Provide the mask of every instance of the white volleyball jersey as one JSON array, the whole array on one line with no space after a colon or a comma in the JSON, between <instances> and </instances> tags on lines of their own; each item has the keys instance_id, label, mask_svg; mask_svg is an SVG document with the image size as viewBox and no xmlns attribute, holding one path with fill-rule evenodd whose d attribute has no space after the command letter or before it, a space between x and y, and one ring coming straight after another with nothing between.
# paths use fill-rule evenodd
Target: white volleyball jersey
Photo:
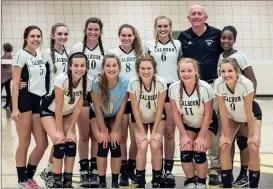
<instances>
[{"instance_id":1,"label":"white volleyball jersey","mask_svg":"<svg viewBox=\"0 0 273 189\"><path fill-rule=\"evenodd\" d=\"M67 72L68 66L68 55L66 51L64 49L62 53L60 53L54 49L55 61L55 62L53 65L53 61L51 55L51 51L49 48L44 50L41 53L44 61L49 63L50 73L50 91L52 91L54 87L54 81L56 77L57 76L62 73L63 73ZM54 72L54 64L55 64L57 70L55 74Z\"/></svg>"},{"instance_id":2,"label":"white volleyball jersey","mask_svg":"<svg viewBox=\"0 0 273 189\"><path fill-rule=\"evenodd\" d=\"M18 66L22 68L21 74L21 78L23 82L27 82L28 91L39 96L44 96L47 92L46 88L48 87L49 83L46 83L46 76L49 76L49 68L48 64L44 61L40 53L36 53L36 57L29 52L23 49L19 51L18 51L15 56L13 60L13 66Z\"/></svg>"},{"instance_id":3,"label":"white volleyball jersey","mask_svg":"<svg viewBox=\"0 0 273 189\"><path fill-rule=\"evenodd\" d=\"M183 88L182 101L180 99L180 81L178 81L170 85L169 90L169 98L175 101L177 107L182 117L183 123L184 123L191 127L197 128L201 128L201 127L203 123L205 113L204 110L204 103L205 103L213 99L214 99L215 96L212 88L209 84L202 80L199 80L199 85L197 85L192 93L193 94L187 94L185 88ZM197 90L197 86L199 88L200 98L200 102L199 100Z\"/></svg>"},{"instance_id":4,"label":"white volleyball jersey","mask_svg":"<svg viewBox=\"0 0 273 189\"><path fill-rule=\"evenodd\" d=\"M147 124L154 123L158 105L159 95L163 92L167 90L167 85L165 81L162 77L156 75L155 82L156 83L152 82L151 90L146 90L144 86L144 84L142 84L142 88L140 88L140 81L138 77L136 77L132 78L129 82L128 89L127 91L136 95L137 101L139 105L139 109L141 117L142 122L143 124Z\"/></svg>"},{"instance_id":5,"label":"white volleyball jersey","mask_svg":"<svg viewBox=\"0 0 273 189\"><path fill-rule=\"evenodd\" d=\"M243 53L239 51L235 50L234 53L233 53L229 56L227 57L229 58L233 58L237 60L239 67L242 73L243 73L243 69L244 71L247 67L252 66L249 63L249 61L246 55ZM219 57L218 70L217 68L218 74L219 78L221 74L220 71L220 61L224 59L223 54L222 52Z\"/></svg>"},{"instance_id":6,"label":"white volleyball jersey","mask_svg":"<svg viewBox=\"0 0 273 189\"><path fill-rule=\"evenodd\" d=\"M177 64L178 59L181 51L181 42L177 40L173 40L174 44L170 41L165 44L162 44L159 40L157 44L156 45L155 39L146 42L144 48L144 53L152 55L155 59L157 63L157 75L165 79L168 84L171 83L178 81Z\"/></svg>"},{"instance_id":7,"label":"white volleyball jersey","mask_svg":"<svg viewBox=\"0 0 273 189\"><path fill-rule=\"evenodd\" d=\"M132 78L136 76L136 67L135 69L136 56L133 48L129 53L127 53L119 46L120 47L113 48L108 50L108 54L115 54L119 59L121 63L121 69L120 74L124 75L126 78L130 80Z\"/></svg>"},{"instance_id":8,"label":"white volleyball jersey","mask_svg":"<svg viewBox=\"0 0 273 189\"><path fill-rule=\"evenodd\" d=\"M92 78L93 78L97 75L101 73L101 67L103 59L103 57L102 53L98 44L97 45L94 49L89 49L86 45L84 53L87 57L89 61L88 68L88 75ZM77 52L82 52L83 48L83 42L80 42L76 44L71 48L69 55L70 55Z\"/></svg>"},{"instance_id":9,"label":"white volleyball jersey","mask_svg":"<svg viewBox=\"0 0 273 189\"><path fill-rule=\"evenodd\" d=\"M78 84L76 88L72 87L73 89L73 95L75 96L75 100L73 104L69 104L68 102L70 101L69 88L69 81L67 73L63 73L59 75L55 78L54 85L64 90L64 95L63 106L62 111L63 115L67 115L72 113L76 104L80 98L83 93L83 88L82 84L83 80L82 77ZM53 112L55 112L55 90L52 90L50 94L46 96L46 100L50 102L49 103L48 109L52 111ZM92 79L88 75L87 80L86 93L90 92L92 84Z\"/></svg>"},{"instance_id":10,"label":"white volleyball jersey","mask_svg":"<svg viewBox=\"0 0 273 189\"><path fill-rule=\"evenodd\" d=\"M221 96L222 96L226 106L228 113L228 117L233 120L237 122L247 122L246 113L245 115L244 97L251 93L252 92L254 92L254 87L252 82L244 76L243 75L239 75L234 91L234 92L230 91L226 84L221 77L217 78L214 85L214 91L216 95Z\"/></svg>"}]
</instances>

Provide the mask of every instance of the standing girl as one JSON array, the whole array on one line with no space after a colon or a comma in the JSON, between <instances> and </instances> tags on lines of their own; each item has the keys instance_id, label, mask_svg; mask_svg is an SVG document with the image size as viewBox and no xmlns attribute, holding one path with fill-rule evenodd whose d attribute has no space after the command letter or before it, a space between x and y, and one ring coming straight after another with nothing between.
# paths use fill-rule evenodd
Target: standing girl
<instances>
[{"instance_id":1,"label":"standing girl","mask_svg":"<svg viewBox=\"0 0 273 189\"><path fill-rule=\"evenodd\" d=\"M240 74L240 68L235 58L225 58L220 63L220 69L221 77L216 80L214 86L217 102L219 106L221 123L222 123L222 131L219 145L220 149L221 177L224 188L228 188L232 187L232 169L230 152L231 144L242 124L247 124L248 134L248 142L249 154L252 154L249 157L249 184L250 188L257 188L260 177L260 159L259 150L261 134L261 127L262 113L258 103L253 100L254 92L254 86L252 82L244 76Z\"/></svg>"},{"instance_id":2,"label":"standing girl","mask_svg":"<svg viewBox=\"0 0 273 189\"><path fill-rule=\"evenodd\" d=\"M75 156L76 156L76 142L75 125L78 119L83 104L83 100L87 93L91 91L91 79L87 75L87 68L88 58L82 53L74 53L69 57L68 66L69 68L67 73L62 73L55 78L53 91L42 99L42 103L40 113L43 126L50 137L54 145L53 160L53 173L54 181L53 188L72 188L72 179ZM62 175L62 171L63 157L65 165L63 176Z\"/></svg>"},{"instance_id":3,"label":"standing girl","mask_svg":"<svg viewBox=\"0 0 273 189\"><path fill-rule=\"evenodd\" d=\"M91 185L96 187L99 183L98 182L98 178L96 157L97 151L97 142L92 132L91 126L89 124L88 113L89 115L89 106L91 102L91 98L90 95L87 95L79 118L77 123L79 130L79 144L80 170L80 186L87 186ZM103 61L104 50L101 37L102 34L103 24L99 18L93 17L86 20L85 24L84 33L84 37L83 42L80 42L74 45L69 53L71 54L75 52L82 52L87 56L88 60L88 75L93 78L100 73L101 69L102 59ZM89 139L91 135L91 151L90 168L89 165L88 155L89 153Z\"/></svg>"},{"instance_id":4,"label":"standing girl","mask_svg":"<svg viewBox=\"0 0 273 189\"><path fill-rule=\"evenodd\" d=\"M247 56L243 53L239 51L234 49L233 46L234 45L236 41L237 33L236 28L232 26L227 26L222 29L221 34L221 45L224 51L220 56L219 58L219 62L225 58L229 57L231 58L235 58L242 73L245 77L252 81L255 90L256 92L257 83L256 78L251 65L249 63ZM247 125L242 125L239 130L236 137L236 141L238 146L240 150L241 168L240 173L236 180L233 183L234 186L241 187L248 187L249 183L247 172L248 168L249 154L247 142L248 133L247 130ZM231 152L232 150L232 152L231 156L233 161L235 150L234 142L233 142ZM220 63L218 66L218 75L220 78Z\"/></svg>"},{"instance_id":5,"label":"standing girl","mask_svg":"<svg viewBox=\"0 0 273 189\"><path fill-rule=\"evenodd\" d=\"M14 59L12 71L13 73L12 100L12 119L15 121L17 134L19 139L19 144L16 153L16 163L19 187L26 188L26 187L33 188L38 187L37 183L33 178L38 164L43 156L48 144L46 133L42 126L39 111L41 98L49 91L49 67L47 63L43 61L41 54L36 52L36 49L40 46L42 39L42 33L39 27L35 26L28 26L24 32L24 40L23 49L18 52L17 53ZM36 145L34 149L30 154L27 167L26 164L27 153L31 139L31 132L34 136ZM27 82L27 86L19 90L20 80L23 82Z\"/></svg>"},{"instance_id":6,"label":"standing girl","mask_svg":"<svg viewBox=\"0 0 273 189\"><path fill-rule=\"evenodd\" d=\"M189 58L183 58L178 64L178 69L180 80L172 84L169 89L169 94L174 120L180 132L180 137L181 163L187 179L187 184L185 184L185 188L206 188L206 180L208 172L208 165L206 155L207 150L211 147L213 141L218 131L217 117L215 112L213 110L213 105L214 95L212 87L207 83L199 79L199 73L196 60ZM197 183L196 184L195 171L195 167L196 167L198 175ZM194 160L196 165L194 165L193 160Z\"/></svg>"},{"instance_id":7,"label":"standing girl","mask_svg":"<svg viewBox=\"0 0 273 189\"><path fill-rule=\"evenodd\" d=\"M177 62L180 55L179 54L181 51L181 43L177 40L173 40L171 35L172 29L172 20L165 16L158 16L155 20L154 28L156 35L155 39L146 42L145 47L145 53L152 55L155 59L158 65L158 74L156 74L166 80L168 88L171 83L178 81L177 68ZM166 176L163 171L162 177L163 181L167 186L172 187L175 185L175 180L174 175L171 174L173 167L174 160L173 162L175 147L175 142L174 138L175 134L175 125L172 118L172 114L168 96L166 98L166 102L164 106L167 115L166 120L166 125L164 135L164 144L165 160L164 167Z\"/></svg>"},{"instance_id":8,"label":"standing girl","mask_svg":"<svg viewBox=\"0 0 273 189\"><path fill-rule=\"evenodd\" d=\"M107 158L109 149L110 147L111 155L112 183L112 188L119 188L118 179L120 171L121 165L120 133L121 131L121 121L124 114L126 104L128 100L128 96L127 92L128 82L127 78L119 74L121 67L118 57L112 54L109 54L104 57L102 64L102 72L99 77L94 80L92 86L92 90L91 97L92 95L93 104L91 105L89 117L93 132L98 142L97 163L99 179L100 182L99 187L102 188L107 188L106 180Z\"/></svg>"},{"instance_id":9,"label":"standing girl","mask_svg":"<svg viewBox=\"0 0 273 189\"><path fill-rule=\"evenodd\" d=\"M118 47L109 50L109 53L115 54L119 59L121 63L121 74L125 76L129 80L136 75L135 66L136 59L143 54L141 42L139 35L136 29L132 26L128 24L123 24L118 31L118 35L120 39L121 45ZM129 186L129 176L133 184L137 183L136 182L135 167L136 169L136 151L137 151L134 134L130 128L130 132L131 144L129 150L129 158L127 162L127 148L128 128L130 116L132 112L130 100L129 100L126 105L125 113L122 120L121 144L122 160L121 165L121 169L120 186Z\"/></svg>"},{"instance_id":10,"label":"standing girl","mask_svg":"<svg viewBox=\"0 0 273 189\"><path fill-rule=\"evenodd\" d=\"M153 188L160 188L161 171L162 161L162 139L164 131L165 123L165 115L163 112L166 95L167 86L165 80L159 76L156 76L157 65L155 60L152 56L148 55L142 55L137 59L136 64L136 69L138 76L131 79L128 88L132 105L133 114L132 115L132 121L133 123L132 128L135 134L137 145L138 151L137 149L136 166L137 181L138 185L137 188L145 188L146 181L145 178L145 170L147 155L148 144L150 145L152 156L153 178L152 182L153 184ZM147 133L149 126L151 135L149 143L147 137Z\"/></svg>"}]
</instances>

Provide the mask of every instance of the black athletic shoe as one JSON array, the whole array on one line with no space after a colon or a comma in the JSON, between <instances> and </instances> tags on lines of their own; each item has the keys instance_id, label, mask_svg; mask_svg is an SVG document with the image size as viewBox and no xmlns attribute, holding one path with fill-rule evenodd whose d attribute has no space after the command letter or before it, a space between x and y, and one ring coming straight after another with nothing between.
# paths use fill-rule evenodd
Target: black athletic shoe
<instances>
[{"instance_id":1,"label":"black athletic shoe","mask_svg":"<svg viewBox=\"0 0 273 189\"><path fill-rule=\"evenodd\" d=\"M112 188L120 188L118 182L113 182L112 184Z\"/></svg>"},{"instance_id":2,"label":"black athletic shoe","mask_svg":"<svg viewBox=\"0 0 273 189\"><path fill-rule=\"evenodd\" d=\"M161 188L160 184L158 183L153 183L152 186L152 188Z\"/></svg>"},{"instance_id":3,"label":"black athletic shoe","mask_svg":"<svg viewBox=\"0 0 273 189\"><path fill-rule=\"evenodd\" d=\"M84 187L88 187L89 185L89 175L87 171L80 171L80 181L79 186Z\"/></svg>"},{"instance_id":4,"label":"black athletic shoe","mask_svg":"<svg viewBox=\"0 0 273 189\"><path fill-rule=\"evenodd\" d=\"M107 188L107 183L99 183L99 188Z\"/></svg>"},{"instance_id":5,"label":"black athletic shoe","mask_svg":"<svg viewBox=\"0 0 273 189\"><path fill-rule=\"evenodd\" d=\"M172 175L170 171L166 171L165 184L165 185L170 186L176 185L175 176L173 174Z\"/></svg>"},{"instance_id":6,"label":"black athletic shoe","mask_svg":"<svg viewBox=\"0 0 273 189\"><path fill-rule=\"evenodd\" d=\"M220 176L218 175L209 175L209 185L220 185L221 183Z\"/></svg>"},{"instance_id":7,"label":"black athletic shoe","mask_svg":"<svg viewBox=\"0 0 273 189\"><path fill-rule=\"evenodd\" d=\"M72 186L72 182L68 181L69 182L63 182L63 188L75 188Z\"/></svg>"},{"instance_id":8,"label":"black athletic shoe","mask_svg":"<svg viewBox=\"0 0 273 189\"><path fill-rule=\"evenodd\" d=\"M127 173L127 174L130 179L132 184L137 184L137 178L134 170L129 170L124 172Z\"/></svg>"},{"instance_id":9,"label":"black athletic shoe","mask_svg":"<svg viewBox=\"0 0 273 189\"><path fill-rule=\"evenodd\" d=\"M147 184L139 184L135 187L138 188L147 188L146 185Z\"/></svg>"},{"instance_id":10,"label":"black athletic shoe","mask_svg":"<svg viewBox=\"0 0 273 189\"><path fill-rule=\"evenodd\" d=\"M129 186L129 179L128 175L124 172L122 174L121 172L119 183L120 186Z\"/></svg>"},{"instance_id":11,"label":"black athletic shoe","mask_svg":"<svg viewBox=\"0 0 273 189\"><path fill-rule=\"evenodd\" d=\"M247 174L243 174L245 175L239 175L235 181L233 182L233 186L236 187L248 187L249 185L249 179Z\"/></svg>"},{"instance_id":12,"label":"black athletic shoe","mask_svg":"<svg viewBox=\"0 0 273 189\"><path fill-rule=\"evenodd\" d=\"M89 180L90 178L89 182L90 180L90 185L94 187L98 187L99 185L99 178L98 174L93 172L94 173L92 173L88 176L90 177Z\"/></svg>"},{"instance_id":13,"label":"black athletic shoe","mask_svg":"<svg viewBox=\"0 0 273 189\"><path fill-rule=\"evenodd\" d=\"M164 170L162 170L160 181L161 188L165 188L165 183L166 175Z\"/></svg>"},{"instance_id":14,"label":"black athletic shoe","mask_svg":"<svg viewBox=\"0 0 273 189\"><path fill-rule=\"evenodd\" d=\"M53 186L53 188L63 188L63 182L61 181L54 181Z\"/></svg>"}]
</instances>

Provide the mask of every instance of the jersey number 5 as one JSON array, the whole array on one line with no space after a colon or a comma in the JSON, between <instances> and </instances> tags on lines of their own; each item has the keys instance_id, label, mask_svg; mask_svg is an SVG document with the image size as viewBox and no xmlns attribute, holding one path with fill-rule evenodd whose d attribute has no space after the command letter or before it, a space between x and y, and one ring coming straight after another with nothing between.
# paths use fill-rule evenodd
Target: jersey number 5
<instances>
[{"instance_id":1,"label":"jersey number 5","mask_svg":"<svg viewBox=\"0 0 273 189\"><path fill-rule=\"evenodd\" d=\"M42 67L42 65L40 65L40 75L43 75L44 71Z\"/></svg>"}]
</instances>

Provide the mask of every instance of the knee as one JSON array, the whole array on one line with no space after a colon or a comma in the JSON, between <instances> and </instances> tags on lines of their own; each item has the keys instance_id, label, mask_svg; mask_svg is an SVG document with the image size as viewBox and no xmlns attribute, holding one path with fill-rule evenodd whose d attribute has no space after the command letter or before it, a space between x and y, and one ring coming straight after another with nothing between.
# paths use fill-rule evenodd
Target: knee
<instances>
[{"instance_id":1,"label":"knee","mask_svg":"<svg viewBox=\"0 0 273 189\"><path fill-rule=\"evenodd\" d=\"M98 149L97 156L99 157L106 158L108 154L109 148L109 144L106 149L105 147L104 149L103 144L104 143L99 143L98 145Z\"/></svg>"},{"instance_id":2,"label":"knee","mask_svg":"<svg viewBox=\"0 0 273 189\"><path fill-rule=\"evenodd\" d=\"M40 153L44 153L48 146L48 141L46 140L44 141L43 141L39 143L36 144L36 148L39 152Z\"/></svg>"},{"instance_id":3,"label":"knee","mask_svg":"<svg viewBox=\"0 0 273 189\"><path fill-rule=\"evenodd\" d=\"M76 155L77 147L75 142L66 142L65 145L65 155L68 157L75 157Z\"/></svg>"},{"instance_id":4,"label":"knee","mask_svg":"<svg viewBox=\"0 0 273 189\"><path fill-rule=\"evenodd\" d=\"M23 149L28 149L30 144L30 139L25 139L27 140L19 140L19 143L18 148Z\"/></svg>"},{"instance_id":5,"label":"knee","mask_svg":"<svg viewBox=\"0 0 273 189\"><path fill-rule=\"evenodd\" d=\"M230 151L231 148L229 144L223 144L220 146L220 150L223 151Z\"/></svg>"},{"instance_id":6,"label":"knee","mask_svg":"<svg viewBox=\"0 0 273 189\"><path fill-rule=\"evenodd\" d=\"M180 154L180 158L182 163L189 163L193 161L193 151L181 151Z\"/></svg>"},{"instance_id":7,"label":"knee","mask_svg":"<svg viewBox=\"0 0 273 189\"><path fill-rule=\"evenodd\" d=\"M66 145L63 143L61 144L55 144L54 147L53 157L57 159L63 159L65 152Z\"/></svg>"},{"instance_id":8,"label":"knee","mask_svg":"<svg viewBox=\"0 0 273 189\"><path fill-rule=\"evenodd\" d=\"M240 151L242 151L247 148L248 144L247 143L248 138L244 136L237 136L236 138L238 149L239 147Z\"/></svg>"},{"instance_id":9,"label":"knee","mask_svg":"<svg viewBox=\"0 0 273 189\"><path fill-rule=\"evenodd\" d=\"M111 146L110 150L111 148L111 157L114 158L120 158L121 156L121 150L120 145L116 145L116 147Z\"/></svg>"},{"instance_id":10,"label":"knee","mask_svg":"<svg viewBox=\"0 0 273 189\"><path fill-rule=\"evenodd\" d=\"M207 161L206 154L205 152L194 152L193 154L193 158L196 164L202 164L206 162Z\"/></svg>"},{"instance_id":11,"label":"knee","mask_svg":"<svg viewBox=\"0 0 273 189\"><path fill-rule=\"evenodd\" d=\"M82 143L89 143L89 135L85 134L84 135L80 135L79 137L79 141Z\"/></svg>"},{"instance_id":12,"label":"knee","mask_svg":"<svg viewBox=\"0 0 273 189\"><path fill-rule=\"evenodd\" d=\"M156 154L160 153L161 149L159 143L157 141L153 140L150 141L150 146L151 152L152 154Z\"/></svg>"},{"instance_id":13,"label":"knee","mask_svg":"<svg viewBox=\"0 0 273 189\"><path fill-rule=\"evenodd\" d=\"M166 140L174 140L174 131L166 131L164 134L165 141Z\"/></svg>"},{"instance_id":14,"label":"knee","mask_svg":"<svg viewBox=\"0 0 273 189\"><path fill-rule=\"evenodd\" d=\"M126 144L127 142L127 136L123 135L122 134L120 140L121 144Z\"/></svg>"},{"instance_id":15,"label":"knee","mask_svg":"<svg viewBox=\"0 0 273 189\"><path fill-rule=\"evenodd\" d=\"M148 144L147 140L144 140L138 147L138 153L146 153L148 148Z\"/></svg>"},{"instance_id":16,"label":"knee","mask_svg":"<svg viewBox=\"0 0 273 189\"><path fill-rule=\"evenodd\" d=\"M249 147L248 145L249 150L249 154L252 155L258 155L259 153L259 146L256 145L252 143L249 143Z\"/></svg>"}]
</instances>

